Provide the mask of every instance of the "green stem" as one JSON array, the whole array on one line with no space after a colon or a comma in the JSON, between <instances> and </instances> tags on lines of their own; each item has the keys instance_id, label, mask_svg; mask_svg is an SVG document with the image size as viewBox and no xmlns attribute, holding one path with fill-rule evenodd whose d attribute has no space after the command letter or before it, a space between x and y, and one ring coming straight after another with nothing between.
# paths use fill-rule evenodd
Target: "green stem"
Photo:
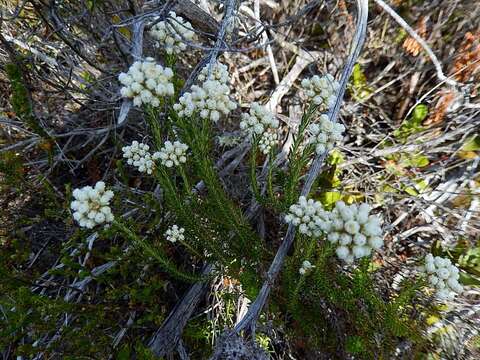
<instances>
[{"instance_id":1,"label":"green stem","mask_svg":"<svg viewBox=\"0 0 480 360\"><path fill-rule=\"evenodd\" d=\"M174 277L187 282L195 282L203 280L203 278L194 274L186 273L177 269L175 265L166 258L161 255L159 251L155 249L143 239L139 237L125 225L125 224L118 220L114 220L112 223L113 226L122 233L130 240L134 243L134 245L141 249L147 254L157 260L159 264L163 267L166 272Z\"/></svg>"},{"instance_id":2,"label":"green stem","mask_svg":"<svg viewBox=\"0 0 480 360\"><path fill-rule=\"evenodd\" d=\"M161 128L160 124L158 120L156 110L152 107L147 105L146 110L146 119L150 129L157 150L161 148L162 144L162 137Z\"/></svg>"},{"instance_id":3,"label":"green stem","mask_svg":"<svg viewBox=\"0 0 480 360\"><path fill-rule=\"evenodd\" d=\"M179 242L189 250L195 255L199 257L200 258L202 258L202 255L190 245L185 241L183 240L178 240Z\"/></svg>"},{"instance_id":4,"label":"green stem","mask_svg":"<svg viewBox=\"0 0 480 360\"><path fill-rule=\"evenodd\" d=\"M254 138L253 140L252 149L250 159L250 179L253 193L258 202L262 202L262 198L258 184L256 173L256 159L258 147L257 148L257 143Z\"/></svg>"},{"instance_id":5,"label":"green stem","mask_svg":"<svg viewBox=\"0 0 480 360\"><path fill-rule=\"evenodd\" d=\"M187 175L184 168L182 164L181 163L178 167L180 173L182 178L185 191L187 195L191 195L192 193L191 187L189 183Z\"/></svg>"},{"instance_id":6,"label":"green stem","mask_svg":"<svg viewBox=\"0 0 480 360\"><path fill-rule=\"evenodd\" d=\"M306 274L302 276L301 276L292 294L291 300L291 304L294 306L298 300L300 291L305 282L305 279L307 274ZM303 258L302 262L310 258L314 250L316 244L316 240L314 239L308 238L306 242L307 242L307 248L305 254L302 256L294 257L297 258ZM297 253L301 250L301 245L296 248L299 249Z\"/></svg>"}]
</instances>

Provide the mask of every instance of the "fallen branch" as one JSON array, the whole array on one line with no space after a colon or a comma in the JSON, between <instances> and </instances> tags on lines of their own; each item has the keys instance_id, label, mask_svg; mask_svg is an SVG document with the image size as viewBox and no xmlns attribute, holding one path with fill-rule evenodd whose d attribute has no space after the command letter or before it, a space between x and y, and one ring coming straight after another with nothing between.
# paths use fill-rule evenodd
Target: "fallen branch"
<instances>
[{"instance_id":1,"label":"fallen branch","mask_svg":"<svg viewBox=\"0 0 480 360\"><path fill-rule=\"evenodd\" d=\"M204 11L199 7L195 4L190 1L186 0L177 0L177 1L173 8L176 13L181 16L187 20L192 24L194 28L200 30L202 34L214 38L219 29L219 25L217 21L209 14Z\"/></svg>"},{"instance_id":2,"label":"fallen branch","mask_svg":"<svg viewBox=\"0 0 480 360\"><path fill-rule=\"evenodd\" d=\"M184 328L187 323L205 291L207 290L209 284L206 280L202 282L198 282L191 286L186 295L176 305L164 322L159 330L153 336L148 345L151 351L157 356L162 357L174 351L179 343ZM202 271L202 275L207 276L212 272L214 266L207 264Z\"/></svg>"}]
</instances>

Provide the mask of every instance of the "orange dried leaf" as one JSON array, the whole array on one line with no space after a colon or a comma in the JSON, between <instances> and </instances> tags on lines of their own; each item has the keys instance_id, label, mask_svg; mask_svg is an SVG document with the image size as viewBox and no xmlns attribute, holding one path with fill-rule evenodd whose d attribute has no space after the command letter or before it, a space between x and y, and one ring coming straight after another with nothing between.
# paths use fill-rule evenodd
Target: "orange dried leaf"
<instances>
[{"instance_id":1,"label":"orange dried leaf","mask_svg":"<svg viewBox=\"0 0 480 360\"><path fill-rule=\"evenodd\" d=\"M226 287L232 286L236 286L239 285L239 281L235 279L227 277L224 277L223 280L223 285Z\"/></svg>"},{"instance_id":2,"label":"orange dried leaf","mask_svg":"<svg viewBox=\"0 0 480 360\"><path fill-rule=\"evenodd\" d=\"M418 56L418 55L422 49L421 45L414 39L412 37L408 37L404 42L402 46L406 51L408 53L413 56ZM427 18L423 16L420 20L418 25L416 29L417 34L421 37L424 38L426 37L427 29Z\"/></svg>"},{"instance_id":3,"label":"orange dried leaf","mask_svg":"<svg viewBox=\"0 0 480 360\"><path fill-rule=\"evenodd\" d=\"M444 92L440 97L433 111L428 118L424 121L423 125L428 126L428 125L437 124L442 122L449 107L454 100L455 99L455 95L454 91L450 91Z\"/></svg>"},{"instance_id":4,"label":"orange dried leaf","mask_svg":"<svg viewBox=\"0 0 480 360\"><path fill-rule=\"evenodd\" d=\"M454 76L457 81L464 82L468 81L480 67L480 31L475 32L477 33L468 32L464 35L464 39L458 50L458 55L451 69L450 74Z\"/></svg>"}]
</instances>

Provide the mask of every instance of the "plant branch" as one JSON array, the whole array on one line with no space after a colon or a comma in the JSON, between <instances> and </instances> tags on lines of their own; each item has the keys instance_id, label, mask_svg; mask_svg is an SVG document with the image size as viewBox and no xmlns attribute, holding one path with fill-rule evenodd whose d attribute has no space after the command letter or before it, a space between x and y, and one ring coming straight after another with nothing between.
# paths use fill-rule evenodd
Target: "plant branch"
<instances>
[{"instance_id":1,"label":"plant branch","mask_svg":"<svg viewBox=\"0 0 480 360\"><path fill-rule=\"evenodd\" d=\"M274 283L283 265L286 256L293 242L295 234L295 226L289 225L287 232L281 245L277 252L273 261L267 273L266 279L257 297L242 320L236 325L235 330L237 333L250 327L253 329L264 306ZM358 11L357 18L356 31L352 47L341 77L339 89L334 106L329 111L328 116L331 121L335 122L338 116L347 84L366 37L366 30L368 15L368 0L357 0L357 7ZM309 171L307 178L302 190L302 195L308 195L314 182L320 171L327 154L327 152L316 156L312 166Z\"/></svg>"}]
</instances>

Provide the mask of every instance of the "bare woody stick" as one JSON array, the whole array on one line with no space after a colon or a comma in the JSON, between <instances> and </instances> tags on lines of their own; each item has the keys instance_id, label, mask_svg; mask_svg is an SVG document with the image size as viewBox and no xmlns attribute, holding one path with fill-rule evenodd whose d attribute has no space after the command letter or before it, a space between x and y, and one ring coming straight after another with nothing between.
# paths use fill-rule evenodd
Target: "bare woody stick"
<instances>
[{"instance_id":1,"label":"bare woody stick","mask_svg":"<svg viewBox=\"0 0 480 360\"><path fill-rule=\"evenodd\" d=\"M145 25L144 20L140 20L134 23L133 28L132 44L132 48L131 53L134 59L138 59L142 56L143 46L143 33ZM120 111L118 118L118 125L122 125L125 121L130 110L133 104L131 100L127 98L125 98L122 103Z\"/></svg>"}]
</instances>

